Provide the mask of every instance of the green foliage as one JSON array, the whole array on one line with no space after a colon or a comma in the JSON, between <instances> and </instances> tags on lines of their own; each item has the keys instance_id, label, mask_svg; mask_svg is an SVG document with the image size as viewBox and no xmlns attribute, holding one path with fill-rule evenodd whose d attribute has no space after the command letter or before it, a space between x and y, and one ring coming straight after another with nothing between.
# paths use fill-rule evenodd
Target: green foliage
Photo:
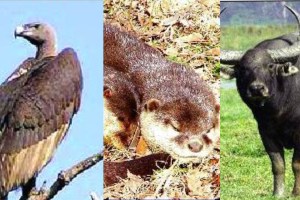
<instances>
[{"instance_id":1,"label":"green foliage","mask_svg":"<svg viewBox=\"0 0 300 200\"><path fill-rule=\"evenodd\" d=\"M221 199L225 200L252 199L272 200L277 198L272 197L273 183L270 161L261 142L256 123L249 108L243 103L236 90L237 89L222 89L221 92ZM290 195L292 188L294 179L292 174L291 165L291 152L286 152L286 195L284 199L292 199Z\"/></svg>"},{"instance_id":2,"label":"green foliage","mask_svg":"<svg viewBox=\"0 0 300 200\"><path fill-rule=\"evenodd\" d=\"M217 63L213 69L213 71L212 71L214 76L218 78L220 78L220 70L221 66L220 63Z\"/></svg>"}]
</instances>

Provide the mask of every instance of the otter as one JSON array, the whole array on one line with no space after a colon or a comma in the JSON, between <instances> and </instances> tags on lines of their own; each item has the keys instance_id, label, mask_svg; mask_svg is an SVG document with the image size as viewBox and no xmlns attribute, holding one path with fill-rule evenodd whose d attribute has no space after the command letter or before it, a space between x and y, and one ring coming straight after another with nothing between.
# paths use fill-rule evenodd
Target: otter
<instances>
[{"instance_id":1,"label":"otter","mask_svg":"<svg viewBox=\"0 0 300 200\"><path fill-rule=\"evenodd\" d=\"M107 145L113 146L119 149L124 149L128 147L133 137L135 131L137 127L138 121L139 97L132 83L128 79L126 75L114 69L107 65L105 65L104 68L104 143Z\"/></svg>"},{"instance_id":2,"label":"otter","mask_svg":"<svg viewBox=\"0 0 300 200\"><path fill-rule=\"evenodd\" d=\"M105 23L104 32L104 63L129 76L131 81L135 86L140 99L139 120L140 124L141 134L144 138L151 149L168 153L173 157L179 160L197 162L200 158L205 157L212 151L214 144L219 137L219 115L220 107L208 84L193 70L179 64L167 60L161 53L130 34L122 31L118 28Z\"/></svg>"}]
</instances>

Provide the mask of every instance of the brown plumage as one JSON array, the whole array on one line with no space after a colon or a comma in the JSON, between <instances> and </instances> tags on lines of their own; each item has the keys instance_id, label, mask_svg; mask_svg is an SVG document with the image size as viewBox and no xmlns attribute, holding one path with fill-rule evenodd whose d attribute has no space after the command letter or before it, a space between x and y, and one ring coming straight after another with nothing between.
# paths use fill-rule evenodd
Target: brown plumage
<instances>
[{"instance_id":1,"label":"brown plumage","mask_svg":"<svg viewBox=\"0 0 300 200\"><path fill-rule=\"evenodd\" d=\"M21 186L23 187L23 192L28 193L34 185L34 178L51 159L55 150L64 137L71 123L73 115L77 112L79 108L82 88L82 77L80 65L76 53L70 48L65 49L56 56L54 32L52 28L48 25L37 23L32 23L16 29L16 35L23 37L36 46L38 50L35 58L21 64L15 72L0 87L0 195L0 199L5 199L9 191ZM19 73L23 68L27 69L25 73ZM31 30L31 34L27 33Z\"/></svg>"}]
</instances>

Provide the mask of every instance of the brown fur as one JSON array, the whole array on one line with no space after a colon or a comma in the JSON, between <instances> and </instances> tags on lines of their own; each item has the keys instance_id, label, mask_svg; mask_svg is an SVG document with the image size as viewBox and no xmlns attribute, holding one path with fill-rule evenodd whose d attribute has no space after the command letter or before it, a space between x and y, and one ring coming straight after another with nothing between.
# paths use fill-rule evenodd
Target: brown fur
<instances>
[{"instance_id":1,"label":"brown fur","mask_svg":"<svg viewBox=\"0 0 300 200\"><path fill-rule=\"evenodd\" d=\"M128 172L128 171L136 175L143 177L149 176L153 174L154 170L163 168L167 168L171 165L172 161L170 155L162 153L157 153L159 154L152 154L138 159L121 162L104 162L104 185L107 187L119 182L120 178L121 179L127 178Z\"/></svg>"},{"instance_id":2,"label":"brown fur","mask_svg":"<svg viewBox=\"0 0 300 200\"><path fill-rule=\"evenodd\" d=\"M183 146L188 141L185 139L195 135L205 135L208 130L218 126L219 112L219 106L208 84L197 75L194 70L185 67L185 66L168 61L157 51L135 37L109 24L105 24L104 33L104 60L105 64L113 66L117 70L127 73L136 87L141 99L141 103L142 107L141 112L155 112L155 120L165 122L177 121L179 127L175 127L171 124L180 134L175 140L179 146ZM209 140L204 136L203 140L208 145L210 144ZM155 140L152 140L149 145L155 145ZM160 102L152 104L153 101Z\"/></svg>"},{"instance_id":3,"label":"brown fur","mask_svg":"<svg viewBox=\"0 0 300 200\"><path fill-rule=\"evenodd\" d=\"M105 64L104 73L104 94L106 110L111 112L116 117L119 122L118 124L111 124L108 126L119 126L119 131L105 135L105 143L110 144L120 149L128 147L132 139L133 134L138 125L139 101L139 97L132 83L128 79L126 75L106 65Z\"/></svg>"}]
</instances>

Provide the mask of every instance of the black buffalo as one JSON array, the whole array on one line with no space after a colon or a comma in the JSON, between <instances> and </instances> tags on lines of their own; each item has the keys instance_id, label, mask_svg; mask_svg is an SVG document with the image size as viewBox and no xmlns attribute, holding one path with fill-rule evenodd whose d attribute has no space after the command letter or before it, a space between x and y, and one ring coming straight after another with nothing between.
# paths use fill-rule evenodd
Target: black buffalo
<instances>
[{"instance_id":1,"label":"black buffalo","mask_svg":"<svg viewBox=\"0 0 300 200\"><path fill-rule=\"evenodd\" d=\"M293 192L294 195L300 195L300 75L299 71L300 67L300 49L299 34L290 34L264 41L260 43L253 48L245 52L221 51L221 63L234 65L232 74L236 79L238 92L243 100L251 110L257 122L260 135L265 148L271 160L274 179L274 189L273 194L279 196L283 195L284 191L284 175L285 169L284 152L284 148L290 149L294 149L292 168L295 176L295 180Z\"/></svg>"}]
</instances>

